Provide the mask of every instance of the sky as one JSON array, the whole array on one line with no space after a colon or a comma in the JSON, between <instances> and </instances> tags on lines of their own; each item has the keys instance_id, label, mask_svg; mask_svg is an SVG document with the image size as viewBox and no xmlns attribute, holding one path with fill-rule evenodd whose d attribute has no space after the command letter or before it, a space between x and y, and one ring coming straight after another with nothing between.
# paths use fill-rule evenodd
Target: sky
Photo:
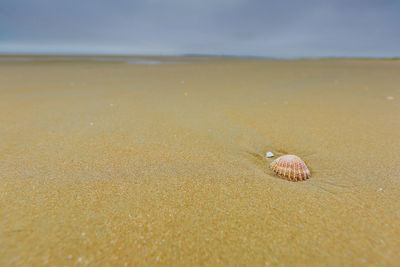
<instances>
[{"instance_id":1,"label":"sky","mask_svg":"<svg viewBox=\"0 0 400 267\"><path fill-rule=\"evenodd\" d=\"M282 58L319 57L400 57L400 0L235 0L0 0L0 54L111 54L168 55L197 54L251 56Z\"/></svg>"}]
</instances>

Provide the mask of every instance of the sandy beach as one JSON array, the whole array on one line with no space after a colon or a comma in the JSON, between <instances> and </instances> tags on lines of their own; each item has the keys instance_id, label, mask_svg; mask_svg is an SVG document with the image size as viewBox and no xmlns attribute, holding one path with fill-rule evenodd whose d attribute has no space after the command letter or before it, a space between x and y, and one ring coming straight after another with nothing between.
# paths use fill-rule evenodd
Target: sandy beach
<instances>
[{"instance_id":1,"label":"sandy beach","mask_svg":"<svg viewBox=\"0 0 400 267\"><path fill-rule=\"evenodd\" d=\"M44 57L2 56L0 63L0 266L76 265L131 266L261 266L354 266L367 265L394 266L400 263L400 60L322 59L287 60L209 57ZM290 182L274 175L268 166L275 158L264 157L269 150L276 155L294 154L302 158L310 168L312 178L303 182Z\"/></svg>"}]
</instances>

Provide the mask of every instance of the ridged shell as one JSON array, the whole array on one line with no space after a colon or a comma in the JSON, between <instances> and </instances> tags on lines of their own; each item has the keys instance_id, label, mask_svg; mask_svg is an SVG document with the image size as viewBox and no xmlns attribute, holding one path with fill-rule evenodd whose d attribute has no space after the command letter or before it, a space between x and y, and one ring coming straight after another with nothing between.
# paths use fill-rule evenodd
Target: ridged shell
<instances>
[{"instance_id":1,"label":"ridged shell","mask_svg":"<svg viewBox=\"0 0 400 267\"><path fill-rule=\"evenodd\" d=\"M293 155L285 155L280 157L275 160L270 164L270 168L278 175L288 180L293 181L300 181L305 180L310 178L311 176L310 172L304 161L297 156Z\"/></svg>"}]
</instances>

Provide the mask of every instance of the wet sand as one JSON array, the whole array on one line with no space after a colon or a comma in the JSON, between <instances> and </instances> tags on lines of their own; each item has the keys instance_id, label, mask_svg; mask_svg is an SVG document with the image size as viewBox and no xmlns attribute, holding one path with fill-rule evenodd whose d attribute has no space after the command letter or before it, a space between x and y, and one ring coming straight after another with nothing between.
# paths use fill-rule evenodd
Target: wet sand
<instances>
[{"instance_id":1,"label":"wet sand","mask_svg":"<svg viewBox=\"0 0 400 267\"><path fill-rule=\"evenodd\" d=\"M145 58L108 58L104 59L36 57L36 59L0 60L0 265L36 266L41 265L147 265L151 266L180 265L248 265L323 265L328 266L377 265L394 266L400 262L400 60L327 59L321 60L277 60L199 57ZM313 177L305 182L289 182L274 175L267 167L272 160L264 157L268 150L276 155L295 154L307 162Z\"/></svg>"}]
</instances>

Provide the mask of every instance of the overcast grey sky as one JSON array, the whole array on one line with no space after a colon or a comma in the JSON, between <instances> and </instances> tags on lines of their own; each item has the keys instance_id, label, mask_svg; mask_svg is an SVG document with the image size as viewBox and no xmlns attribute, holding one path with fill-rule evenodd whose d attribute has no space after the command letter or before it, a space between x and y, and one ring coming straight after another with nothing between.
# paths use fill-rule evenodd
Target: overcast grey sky
<instances>
[{"instance_id":1,"label":"overcast grey sky","mask_svg":"<svg viewBox=\"0 0 400 267\"><path fill-rule=\"evenodd\" d=\"M288 1L250 0L100 0L0 0L0 53L12 53L133 54L189 54L244 55L274 57L311 57L334 56L375 57L400 57L400 0L294 0Z\"/></svg>"}]
</instances>

